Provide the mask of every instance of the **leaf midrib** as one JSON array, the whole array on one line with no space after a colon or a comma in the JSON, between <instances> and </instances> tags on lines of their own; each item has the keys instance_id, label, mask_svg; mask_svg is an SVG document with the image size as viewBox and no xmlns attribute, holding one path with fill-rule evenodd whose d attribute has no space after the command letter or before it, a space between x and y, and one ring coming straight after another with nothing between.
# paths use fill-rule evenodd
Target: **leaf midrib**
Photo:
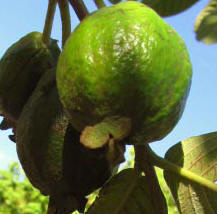
<instances>
[{"instance_id":1,"label":"leaf midrib","mask_svg":"<svg viewBox=\"0 0 217 214\"><path fill-rule=\"evenodd\" d=\"M119 205L114 211L113 214L120 214L122 209L124 208L126 203L130 197L130 196L136 187L140 178L141 177L137 175L127 190L125 195L124 195L122 200Z\"/></svg>"}]
</instances>

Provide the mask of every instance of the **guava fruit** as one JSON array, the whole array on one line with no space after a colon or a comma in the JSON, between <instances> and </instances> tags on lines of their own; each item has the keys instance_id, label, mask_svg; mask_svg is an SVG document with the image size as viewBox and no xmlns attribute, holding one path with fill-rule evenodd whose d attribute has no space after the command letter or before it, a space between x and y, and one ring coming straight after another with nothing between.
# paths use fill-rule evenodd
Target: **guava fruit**
<instances>
[{"instance_id":1,"label":"guava fruit","mask_svg":"<svg viewBox=\"0 0 217 214\"><path fill-rule=\"evenodd\" d=\"M36 188L40 189L42 193L46 195L50 194L50 187L58 181L61 177L62 155L63 141L66 129L69 121L64 116L61 105L58 101L58 97L55 85L55 80L54 71L50 70L45 73L39 82L38 85L32 94L24 107L17 124L16 144L18 156L22 166L26 174L30 181Z\"/></svg>"},{"instance_id":2,"label":"guava fruit","mask_svg":"<svg viewBox=\"0 0 217 214\"><path fill-rule=\"evenodd\" d=\"M0 61L0 112L6 117L15 122L16 122L21 112L24 105L29 97L36 86L40 78L44 72L48 69L56 66L57 60L60 53L56 40L51 39L47 45L43 42L42 38L42 34L38 32L31 32L12 45L6 52L3 56Z\"/></svg>"},{"instance_id":3,"label":"guava fruit","mask_svg":"<svg viewBox=\"0 0 217 214\"><path fill-rule=\"evenodd\" d=\"M118 4L114 6L103 8L91 14L80 23L68 39L58 61L57 68L57 85L60 98L71 124L79 131L83 130L87 126L91 126L97 124L110 117L126 117L132 119L132 129L127 143L145 143L160 140L172 130L180 118L183 112L191 83L192 68L187 49L181 37L155 12L150 8L141 3L128 1Z\"/></svg>"},{"instance_id":4,"label":"guava fruit","mask_svg":"<svg viewBox=\"0 0 217 214\"><path fill-rule=\"evenodd\" d=\"M70 213L76 209L83 211L87 200L85 196L103 185L111 175L112 171L111 165L106 156L107 152L107 148L105 147L99 150L91 150L84 147L79 141L80 134L70 126L64 113L58 96L55 79L55 72L49 69L42 77L37 86L25 106L18 121L16 136L17 153L22 166L32 185L40 190L42 194L50 196L48 209L48 213L58 213L65 214Z\"/></svg>"}]
</instances>

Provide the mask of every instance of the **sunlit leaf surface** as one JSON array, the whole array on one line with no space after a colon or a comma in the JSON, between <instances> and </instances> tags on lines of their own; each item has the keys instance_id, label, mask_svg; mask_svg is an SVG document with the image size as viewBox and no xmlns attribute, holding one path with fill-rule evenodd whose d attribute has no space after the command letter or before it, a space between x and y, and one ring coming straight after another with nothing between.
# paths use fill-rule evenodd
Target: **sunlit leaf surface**
<instances>
[{"instance_id":1,"label":"sunlit leaf surface","mask_svg":"<svg viewBox=\"0 0 217 214\"><path fill-rule=\"evenodd\" d=\"M170 148L168 152L166 153L165 158L170 161L177 165L186 169L204 178L210 180L214 182L217 180L217 132L214 132L196 137L192 137L177 144ZM176 175L170 172L164 171L164 176L176 202L178 206L180 213L185 214L217 214L217 193L199 185L191 182Z\"/></svg>"},{"instance_id":2,"label":"sunlit leaf surface","mask_svg":"<svg viewBox=\"0 0 217 214\"><path fill-rule=\"evenodd\" d=\"M210 2L202 11L198 16L195 23L194 30L196 32L196 36L197 40L199 40L207 44L212 44L217 42L217 0L211 0Z\"/></svg>"}]
</instances>

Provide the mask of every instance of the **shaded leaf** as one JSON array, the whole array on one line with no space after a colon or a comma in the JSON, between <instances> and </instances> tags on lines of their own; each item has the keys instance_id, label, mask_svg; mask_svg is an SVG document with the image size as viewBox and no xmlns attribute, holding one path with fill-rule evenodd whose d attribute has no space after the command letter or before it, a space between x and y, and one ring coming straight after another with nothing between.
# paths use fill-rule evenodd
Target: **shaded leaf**
<instances>
[{"instance_id":1,"label":"shaded leaf","mask_svg":"<svg viewBox=\"0 0 217 214\"><path fill-rule=\"evenodd\" d=\"M94 203L87 212L87 214L128 214L148 214L153 213L153 209L151 201L151 195L148 190L149 188L147 184L146 180L144 176L138 175L134 169L127 169L122 171L111 179L101 190L98 197Z\"/></svg>"},{"instance_id":2,"label":"shaded leaf","mask_svg":"<svg viewBox=\"0 0 217 214\"><path fill-rule=\"evenodd\" d=\"M87 126L83 131L80 138L80 142L85 146L89 148L94 149L102 147L106 144L108 143L111 138L115 140L116 141L120 141L126 137L130 134L131 126L131 120L128 118L122 117L118 117L114 116L106 119L100 123L97 124L93 126Z\"/></svg>"},{"instance_id":3,"label":"shaded leaf","mask_svg":"<svg viewBox=\"0 0 217 214\"><path fill-rule=\"evenodd\" d=\"M13 127L13 125L12 125L10 120L6 118L4 118L0 124L0 130L6 130Z\"/></svg>"},{"instance_id":4,"label":"shaded leaf","mask_svg":"<svg viewBox=\"0 0 217 214\"><path fill-rule=\"evenodd\" d=\"M215 182L217 179L217 132L212 133L190 138L179 143L170 148L164 157L171 162L192 172L204 178ZM174 174L168 171L164 171L164 176L167 183L169 187L177 204L180 213L185 214L217 214L217 193L209 189L188 181L188 180Z\"/></svg>"},{"instance_id":5,"label":"shaded leaf","mask_svg":"<svg viewBox=\"0 0 217 214\"><path fill-rule=\"evenodd\" d=\"M13 134L8 136L11 141L15 143L16 143L16 136Z\"/></svg>"},{"instance_id":6,"label":"shaded leaf","mask_svg":"<svg viewBox=\"0 0 217 214\"><path fill-rule=\"evenodd\" d=\"M153 9L161 16L169 16L177 14L185 10L190 7L198 1L200 0L142 0L142 4L143 3L149 6Z\"/></svg>"},{"instance_id":7,"label":"shaded leaf","mask_svg":"<svg viewBox=\"0 0 217 214\"><path fill-rule=\"evenodd\" d=\"M16 123L8 118L5 117L5 119L4 117L0 124L0 130L6 130L12 128L12 130L13 134L8 136L11 141L15 142L16 125Z\"/></svg>"},{"instance_id":8,"label":"shaded leaf","mask_svg":"<svg viewBox=\"0 0 217 214\"><path fill-rule=\"evenodd\" d=\"M196 36L197 40L199 40L207 44L212 44L217 42L217 0L211 0L210 2L202 11L198 16L195 23L194 30L196 32Z\"/></svg>"},{"instance_id":9,"label":"shaded leaf","mask_svg":"<svg viewBox=\"0 0 217 214\"><path fill-rule=\"evenodd\" d=\"M122 1L120 0L109 0L109 2L113 4L116 4Z\"/></svg>"}]
</instances>

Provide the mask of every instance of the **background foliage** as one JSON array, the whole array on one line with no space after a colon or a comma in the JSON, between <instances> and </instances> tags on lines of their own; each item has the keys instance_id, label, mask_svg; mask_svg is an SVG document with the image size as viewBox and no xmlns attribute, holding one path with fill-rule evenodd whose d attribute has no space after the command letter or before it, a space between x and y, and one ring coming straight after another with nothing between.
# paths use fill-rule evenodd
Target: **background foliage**
<instances>
[{"instance_id":1,"label":"background foliage","mask_svg":"<svg viewBox=\"0 0 217 214\"><path fill-rule=\"evenodd\" d=\"M32 187L28 180L24 175L22 170L19 167L18 163L15 162L9 165L8 170L1 170L0 173L0 213L9 214L34 214L39 213L44 214L47 208L48 198L44 196L42 196L38 190Z\"/></svg>"},{"instance_id":2,"label":"background foliage","mask_svg":"<svg viewBox=\"0 0 217 214\"><path fill-rule=\"evenodd\" d=\"M48 197L44 196L36 189L32 186L24 174L18 163L14 162L8 166L8 170L0 170L0 213L3 214L45 214L47 209ZM161 169L157 169L157 173L161 187L165 195L167 201L169 214L175 214L178 212L173 199L169 190L163 178L163 173ZM133 167L134 163L133 156L134 158L134 152L132 147L128 152L127 157L127 161L120 167L120 171L126 168ZM93 202L97 192L96 192L89 196L88 206ZM77 214L77 212L72 213Z\"/></svg>"}]
</instances>

